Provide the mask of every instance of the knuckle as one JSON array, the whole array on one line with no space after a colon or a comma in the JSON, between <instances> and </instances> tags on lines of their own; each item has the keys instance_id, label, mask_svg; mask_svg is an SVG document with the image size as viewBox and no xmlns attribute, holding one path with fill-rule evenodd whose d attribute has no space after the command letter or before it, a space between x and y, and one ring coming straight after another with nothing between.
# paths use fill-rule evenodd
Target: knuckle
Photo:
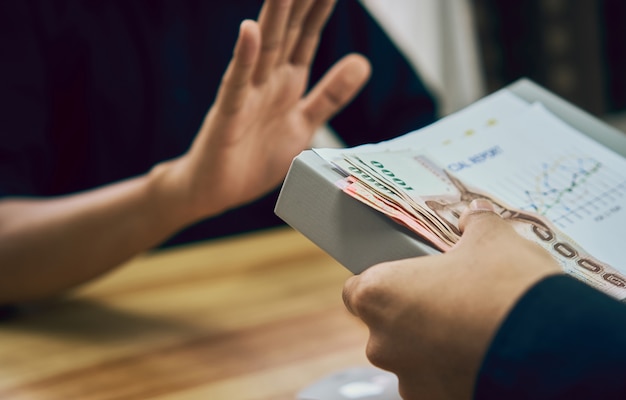
<instances>
[{"instance_id":1,"label":"knuckle","mask_svg":"<svg viewBox=\"0 0 626 400\"><path fill-rule=\"evenodd\" d=\"M361 317L364 313L367 314L367 308L368 297L363 293L368 290L365 286L360 277L356 277L351 280L351 284L344 286L343 297L344 302L349 310L354 314Z\"/></svg>"},{"instance_id":2,"label":"knuckle","mask_svg":"<svg viewBox=\"0 0 626 400\"><path fill-rule=\"evenodd\" d=\"M380 341L373 337L371 337L367 344L365 352L367 358L373 365L386 370L392 370L392 363L388 356L389 352L382 346Z\"/></svg>"},{"instance_id":3,"label":"knuckle","mask_svg":"<svg viewBox=\"0 0 626 400\"><path fill-rule=\"evenodd\" d=\"M344 98L339 90L334 90L334 88L328 88L325 92L324 90L324 95L328 103L333 107L337 107L341 106L344 102Z\"/></svg>"},{"instance_id":4,"label":"knuckle","mask_svg":"<svg viewBox=\"0 0 626 400\"><path fill-rule=\"evenodd\" d=\"M275 52L279 50L283 47L283 41L278 39L274 39L276 40L269 40L263 41L261 47L261 51L264 53L268 53Z\"/></svg>"},{"instance_id":5,"label":"knuckle","mask_svg":"<svg viewBox=\"0 0 626 400\"><path fill-rule=\"evenodd\" d=\"M384 365L384 351L378 346L376 341L371 338L366 345L366 349L365 351L367 359L375 366L381 367L381 361Z\"/></svg>"},{"instance_id":6,"label":"knuckle","mask_svg":"<svg viewBox=\"0 0 626 400\"><path fill-rule=\"evenodd\" d=\"M385 264L380 264L363 271L355 280L355 284L350 287L350 301L357 316L358 315L367 322L372 320L376 320L377 313L379 313L380 306L386 302L384 300L388 294L386 290L386 286Z\"/></svg>"}]
</instances>

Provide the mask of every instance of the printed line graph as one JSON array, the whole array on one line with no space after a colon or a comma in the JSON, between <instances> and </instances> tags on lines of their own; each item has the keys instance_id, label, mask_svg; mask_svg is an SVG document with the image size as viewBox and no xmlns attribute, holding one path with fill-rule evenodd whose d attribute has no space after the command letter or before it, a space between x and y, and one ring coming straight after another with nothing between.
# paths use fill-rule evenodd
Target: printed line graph
<instances>
[{"instance_id":1,"label":"printed line graph","mask_svg":"<svg viewBox=\"0 0 626 400\"><path fill-rule=\"evenodd\" d=\"M483 142L468 142L464 149L460 145L455 153L448 148L439 155L443 165L449 165L450 161L463 160L480 149L498 145L502 150L500 156L458 171L456 176L475 190L491 196L508 207L542 215L552 222L554 226L589 253L626 274L623 253L624 230L626 226L626 163L623 157L573 129L539 107L499 126L503 127L482 136Z\"/></svg>"},{"instance_id":2,"label":"printed line graph","mask_svg":"<svg viewBox=\"0 0 626 400\"><path fill-rule=\"evenodd\" d=\"M550 161L540 163L534 166L528 166L529 170L515 172L511 178L499 183L500 191L509 203L521 209L537 212L547 217L560 228L564 229L571 224L589 218L598 222L620 211L626 198L626 176L610 169L599 160L592 157L576 155L580 152L552 157Z\"/></svg>"},{"instance_id":3,"label":"printed line graph","mask_svg":"<svg viewBox=\"0 0 626 400\"><path fill-rule=\"evenodd\" d=\"M553 209L561 208L566 212L572 211L569 206L572 201L571 197L575 196L575 201L584 197L581 191L587 194L587 190L584 186L589 180L601 170L602 163L592 158L580 158L570 159L566 157L553 163L543 163L541 167L543 171L535 177L535 183L533 188L523 189L529 203L525 208L539 213L545 215Z\"/></svg>"}]
</instances>

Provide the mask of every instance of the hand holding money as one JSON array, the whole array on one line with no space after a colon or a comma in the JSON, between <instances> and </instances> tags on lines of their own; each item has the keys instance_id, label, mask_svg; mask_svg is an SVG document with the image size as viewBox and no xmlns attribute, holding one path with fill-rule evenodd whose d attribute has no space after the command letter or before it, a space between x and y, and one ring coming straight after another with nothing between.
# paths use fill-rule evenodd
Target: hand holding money
<instances>
[{"instance_id":1,"label":"hand holding money","mask_svg":"<svg viewBox=\"0 0 626 400\"><path fill-rule=\"evenodd\" d=\"M515 209L496 199L491 195L481 190L467 186L457 178L431 161L425 154L419 151L399 151L354 153L347 153L343 159L336 162L337 167L349 176L337 184L342 190L354 198L385 214L414 233L420 238L441 251L450 251L461 238L460 215L472 201L478 199L490 202L498 215L505 219L518 234L546 250L559 264L563 271L596 288L620 300L626 299L626 277L613 267L593 257L572 239L561 231L547 218L533 211Z\"/></svg>"},{"instance_id":2,"label":"hand holding money","mask_svg":"<svg viewBox=\"0 0 626 400\"><path fill-rule=\"evenodd\" d=\"M512 306L530 286L544 278L561 272L560 267L550 255L534 243L519 236L510 224L494 212L493 204L485 200L474 200L460 217L463 235L453 249L441 255L409 259L379 264L347 280L344 289L344 300L348 309L368 325L370 334L367 353L371 363L398 374L402 398L413 399L471 399L474 381L481 361L494 333Z\"/></svg>"}]
</instances>

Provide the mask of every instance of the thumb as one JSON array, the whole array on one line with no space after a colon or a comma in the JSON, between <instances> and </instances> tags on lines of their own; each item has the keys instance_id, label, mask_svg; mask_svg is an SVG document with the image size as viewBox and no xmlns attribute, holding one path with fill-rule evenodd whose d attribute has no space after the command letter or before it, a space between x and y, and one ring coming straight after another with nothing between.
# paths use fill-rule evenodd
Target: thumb
<instances>
[{"instance_id":1,"label":"thumb","mask_svg":"<svg viewBox=\"0 0 626 400\"><path fill-rule=\"evenodd\" d=\"M356 54L346 56L335 64L315 86L303 100L304 104L304 113L313 126L318 126L324 123L351 101L365 84L371 73L371 67L368 60L363 56Z\"/></svg>"},{"instance_id":2,"label":"thumb","mask_svg":"<svg viewBox=\"0 0 626 400\"><path fill-rule=\"evenodd\" d=\"M476 236L480 237L488 233L493 234L497 232L502 232L503 229L507 230L511 230L511 226L503 220L492 202L486 199L474 199L462 213L459 219L459 228L464 236Z\"/></svg>"}]
</instances>

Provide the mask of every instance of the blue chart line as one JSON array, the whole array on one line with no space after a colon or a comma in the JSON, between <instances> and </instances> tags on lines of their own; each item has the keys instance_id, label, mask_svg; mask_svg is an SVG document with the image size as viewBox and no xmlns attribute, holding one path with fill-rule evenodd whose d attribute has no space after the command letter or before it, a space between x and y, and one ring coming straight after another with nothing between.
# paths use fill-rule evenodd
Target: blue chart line
<instances>
[{"instance_id":1,"label":"blue chart line","mask_svg":"<svg viewBox=\"0 0 626 400\"><path fill-rule=\"evenodd\" d=\"M622 207L623 199L626 194L626 178L609 170L599 161L593 158L585 157L563 156L551 163L543 163L530 181L526 181L523 191L522 200L522 209L535 211L547 217L560 227L565 227L568 223L582 218L589 217L596 219L617 212Z\"/></svg>"},{"instance_id":2,"label":"blue chart line","mask_svg":"<svg viewBox=\"0 0 626 400\"><path fill-rule=\"evenodd\" d=\"M524 191L528 201L528 208L545 215L553 208L560 208L565 212L571 211L567 201L568 194L575 193L576 191L583 190L585 182L591 177L599 172L602 166L600 162L590 158L579 158L572 160L563 159L551 164L543 163L542 168L542 172L535 178L536 184L534 189L527 189Z\"/></svg>"}]
</instances>

